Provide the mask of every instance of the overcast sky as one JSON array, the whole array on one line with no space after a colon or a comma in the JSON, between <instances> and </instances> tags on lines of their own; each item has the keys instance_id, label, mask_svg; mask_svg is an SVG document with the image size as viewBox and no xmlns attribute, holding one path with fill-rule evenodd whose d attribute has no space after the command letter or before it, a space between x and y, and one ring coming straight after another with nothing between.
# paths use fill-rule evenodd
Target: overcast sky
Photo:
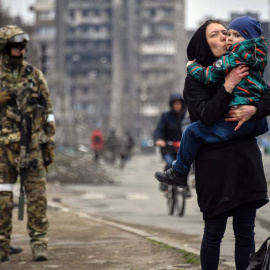
<instances>
[{"instance_id":1,"label":"overcast sky","mask_svg":"<svg viewBox=\"0 0 270 270\"><path fill-rule=\"evenodd\" d=\"M260 15L260 20L269 20L269 4L270 0L209 0L185 0L186 9L185 20L185 25L187 29L192 29L197 28L198 24L208 16L209 16L226 20L230 18L230 12L243 12L247 11L258 12ZM12 15L17 15L21 14L23 16L24 20L31 23L34 19L32 12L29 11L29 7L35 0L0 0L1 4L2 2L5 7L7 7Z\"/></svg>"}]
</instances>

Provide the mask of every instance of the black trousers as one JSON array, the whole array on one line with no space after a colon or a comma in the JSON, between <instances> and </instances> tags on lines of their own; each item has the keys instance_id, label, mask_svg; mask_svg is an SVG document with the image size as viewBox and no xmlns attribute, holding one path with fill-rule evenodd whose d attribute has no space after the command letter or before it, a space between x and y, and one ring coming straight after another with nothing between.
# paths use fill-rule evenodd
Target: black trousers
<instances>
[{"instance_id":1,"label":"black trousers","mask_svg":"<svg viewBox=\"0 0 270 270\"><path fill-rule=\"evenodd\" d=\"M205 220L204 234L201 247L201 262L202 270L217 270L218 268L220 253L220 245L226 229L227 220L230 215L233 219L233 227L235 238L235 262L237 270L246 270L249 264L249 254L255 252L254 229L255 225L256 209L256 203L254 202L241 205L229 211L216 216Z\"/></svg>"}]
</instances>

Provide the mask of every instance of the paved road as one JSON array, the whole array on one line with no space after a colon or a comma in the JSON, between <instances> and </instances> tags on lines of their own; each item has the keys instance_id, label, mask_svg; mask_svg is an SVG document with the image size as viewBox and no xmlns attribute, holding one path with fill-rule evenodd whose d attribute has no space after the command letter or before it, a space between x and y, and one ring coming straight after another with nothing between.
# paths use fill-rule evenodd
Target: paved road
<instances>
[{"instance_id":1,"label":"paved road","mask_svg":"<svg viewBox=\"0 0 270 270\"><path fill-rule=\"evenodd\" d=\"M167 213L166 201L163 195L158 189L158 183L153 176L153 172L163 167L163 164L159 157L154 155L139 155L134 157L124 170L119 170L106 164L102 164L118 184L111 186L102 186L70 185L65 187L66 196L63 203L76 208L81 211L94 215L121 222L150 231L154 234L166 237L170 240L195 250L199 251L203 228L203 223L201 214L197 205L195 192L194 189L192 198L188 199L186 213L185 217L169 216ZM258 217L256 227L256 237L257 247L261 244L266 237L270 235L270 225L269 221L270 213L270 208L268 204L262 209L258 211ZM234 238L231 223L229 219L227 230L223 242L221 250L221 255L228 263L233 263ZM264 160L266 171L270 178L270 157L265 157Z\"/></svg>"}]
</instances>

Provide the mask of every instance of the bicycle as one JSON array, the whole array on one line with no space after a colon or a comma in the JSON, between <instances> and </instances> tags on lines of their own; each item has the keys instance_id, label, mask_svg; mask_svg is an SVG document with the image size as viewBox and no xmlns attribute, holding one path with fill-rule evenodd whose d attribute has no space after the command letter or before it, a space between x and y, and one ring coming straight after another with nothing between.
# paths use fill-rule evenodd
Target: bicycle
<instances>
[{"instance_id":1,"label":"bicycle","mask_svg":"<svg viewBox=\"0 0 270 270\"><path fill-rule=\"evenodd\" d=\"M167 201L169 213L169 215L173 215L176 209L176 212L179 217L180 217L184 216L186 207L186 188L181 188L173 186L168 186Z\"/></svg>"},{"instance_id":2,"label":"bicycle","mask_svg":"<svg viewBox=\"0 0 270 270\"><path fill-rule=\"evenodd\" d=\"M182 188L168 185L167 188L167 195L166 193L168 210L169 215L174 215L176 209L177 216L181 217L184 216L185 212L186 204L187 192L187 188ZM179 149L180 145L180 141L166 141L166 145L175 146L176 154ZM169 169L167 165L166 164L165 169L165 170Z\"/></svg>"}]
</instances>

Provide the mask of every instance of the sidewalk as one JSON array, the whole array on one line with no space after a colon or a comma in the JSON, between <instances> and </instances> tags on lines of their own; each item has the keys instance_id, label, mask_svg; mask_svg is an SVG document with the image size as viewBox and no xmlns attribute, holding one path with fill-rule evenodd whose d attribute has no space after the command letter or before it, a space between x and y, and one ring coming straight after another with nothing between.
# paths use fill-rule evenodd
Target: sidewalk
<instances>
[{"instance_id":1,"label":"sidewalk","mask_svg":"<svg viewBox=\"0 0 270 270\"><path fill-rule=\"evenodd\" d=\"M89 219L86 217L81 217L77 214L72 212L66 212L50 208L48 211L48 217L50 222L48 256L49 254L49 260L44 262L33 262L29 245L29 241L26 229L26 221L17 221L17 211L15 208L13 219L13 227L12 244L23 248L23 253L16 255L10 256L10 261L0 265L0 270L35 269L52 269L103 270L107 269L116 270L142 270L189 269L196 270L200 267L192 267L186 263L182 255L179 251L152 242L135 234Z\"/></svg>"}]
</instances>

